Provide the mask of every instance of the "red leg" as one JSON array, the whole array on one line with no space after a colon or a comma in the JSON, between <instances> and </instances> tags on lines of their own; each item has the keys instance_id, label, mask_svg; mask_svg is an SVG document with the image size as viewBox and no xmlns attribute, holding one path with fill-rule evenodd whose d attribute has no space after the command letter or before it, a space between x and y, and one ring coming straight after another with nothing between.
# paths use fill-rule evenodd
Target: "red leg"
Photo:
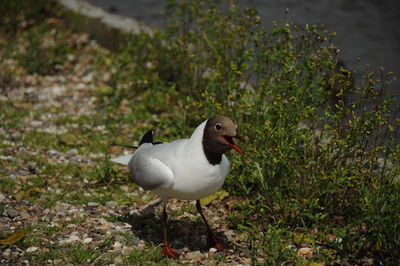
<instances>
[{"instance_id":1,"label":"red leg","mask_svg":"<svg viewBox=\"0 0 400 266\"><path fill-rule=\"evenodd\" d=\"M176 259L180 256L180 253L179 253L175 250L169 247L168 236L168 229L167 222L168 218L166 210L166 204L164 205L163 214L163 239L164 237L163 243L163 247L162 254L163 254L169 258Z\"/></svg>"},{"instance_id":2,"label":"red leg","mask_svg":"<svg viewBox=\"0 0 400 266\"><path fill-rule=\"evenodd\" d=\"M202 211L200 200L197 200L196 203L196 207L201 216L204 221L207 228L208 234L208 241L210 246L215 248L219 251L221 251L225 249L221 242L220 243L211 229Z\"/></svg>"}]
</instances>

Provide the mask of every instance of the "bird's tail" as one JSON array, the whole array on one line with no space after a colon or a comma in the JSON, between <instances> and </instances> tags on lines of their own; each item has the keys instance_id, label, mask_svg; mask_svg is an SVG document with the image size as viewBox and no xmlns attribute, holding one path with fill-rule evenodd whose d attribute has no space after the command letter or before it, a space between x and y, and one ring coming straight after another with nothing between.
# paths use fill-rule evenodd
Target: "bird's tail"
<instances>
[{"instance_id":1,"label":"bird's tail","mask_svg":"<svg viewBox=\"0 0 400 266\"><path fill-rule=\"evenodd\" d=\"M123 156L115 158L110 159L110 161L124 165L128 165L129 162L133 154L131 154L129 155ZM149 130L142 138L139 144L139 146L141 145L144 143L152 143L153 145L153 130ZM137 149L138 147L138 146L126 145L121 144L117 144L113 142L111 145L112 146L119 146L129 148Z\"/></svg>"},{"instance_id":2,"label":"bird's tail","mask_svg":"<svg viewBox=\"0 0 400 266\"><path fill-rule=\"evenodd\" d=\"M126 165L127 166L133 154L129 154L131 155L120 156L120 157L110 159L110 161L124 165Z\"/></svg>"}]
</instances>

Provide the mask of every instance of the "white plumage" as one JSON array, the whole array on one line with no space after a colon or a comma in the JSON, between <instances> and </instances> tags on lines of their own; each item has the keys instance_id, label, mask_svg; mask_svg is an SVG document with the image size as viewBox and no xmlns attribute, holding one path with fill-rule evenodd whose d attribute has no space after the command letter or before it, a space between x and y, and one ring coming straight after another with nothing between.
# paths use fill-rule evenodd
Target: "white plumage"
<instances>
[{"instance_id":1,"label":"white plumage","mask_svg":"<svg viewBox=\"0 0 400 266\"><path fill-rule=\"evenodd\" d=\"M164 199L171 197L189 200L196 200L205 197L214 193L221 188L229 171L230 163L226 156L222 154L222 159L220 164L213 165L209 163L204 153L202 143L206 120L197 127L190 138L177 140L167 143L158 144L144 143L131 155L123 156L111 160L113 161L128 166L136 183L146 189L152 190L157 194Z\"/></svg>"}]
</instances>

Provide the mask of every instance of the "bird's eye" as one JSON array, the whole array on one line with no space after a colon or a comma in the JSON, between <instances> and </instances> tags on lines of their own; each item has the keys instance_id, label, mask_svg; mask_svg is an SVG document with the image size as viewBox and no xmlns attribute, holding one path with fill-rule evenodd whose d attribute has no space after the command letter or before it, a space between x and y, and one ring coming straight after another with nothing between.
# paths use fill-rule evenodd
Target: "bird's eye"
<instances>
[{"instance_id":1,"label":"bird's eye","mask_svg":"<svg viewBox=\"0 0 400 266\"><path fill-rule=\"evenodd\" d=\"M215 129L218 131L221 130L222 126L220 123L218 123L215 125Z\"/></svg>"}]
</instances>

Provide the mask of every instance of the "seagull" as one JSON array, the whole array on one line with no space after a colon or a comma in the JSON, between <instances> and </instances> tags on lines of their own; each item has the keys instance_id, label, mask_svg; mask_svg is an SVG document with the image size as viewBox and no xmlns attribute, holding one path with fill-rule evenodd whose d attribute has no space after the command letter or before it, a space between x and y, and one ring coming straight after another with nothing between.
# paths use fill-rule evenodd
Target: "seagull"
<instances>
[{"instance_id":1,"label":"seagull","mask_svg":"<svg viewBox=\"0 0 400 266\"><path fill-rule=\"evenodd\" d=\"M219 190L222 186L230 168L230 163L224 153L233 149L243 154L239 147L234 142L234 138L244 142L244 137L238 134L237 127L232 120L225 116L215 116L203 122L195 129L190 138L174 140L168 143L153 142L153 130L148 131L142 138L138 147L130 146L137 150L132 154L111 159L111 161L128 166L134 182L144 189L153 191L161 198L164 204L163 209L163 246L162 253L169 258L177 259L181 254L170 247L168 239L168 219L166 208L169 198L174 198L186 200L196 200L196 207L202 218L207 228L209 243L219 251L224 249L223 245L218 240L209 225L202 211L200 199L208 196Z\"/></svg>"}]
</instances>

